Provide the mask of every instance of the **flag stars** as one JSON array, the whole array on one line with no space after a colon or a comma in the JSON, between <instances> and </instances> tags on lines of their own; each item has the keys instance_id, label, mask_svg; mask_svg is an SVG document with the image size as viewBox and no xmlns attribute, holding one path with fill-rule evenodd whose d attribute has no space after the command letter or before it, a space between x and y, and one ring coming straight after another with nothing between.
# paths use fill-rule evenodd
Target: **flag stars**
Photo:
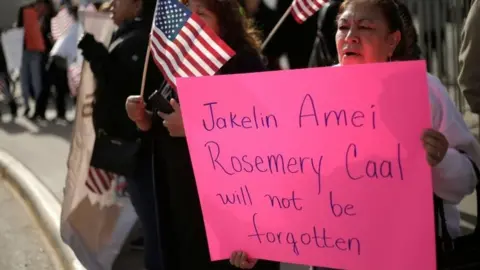
<instances>
[{"instance_id":1,"label":"flag stars","mask_svg":"<svg viewBox=\"0 0 480 270\"><path fill-rule=\"evenodd\" d=\"M176 1L168 0L161 0L158 4L157 8L155 24L160 31L163 32L166 37L171 40L176 38L176 36L180 30L180 29L186 22L189 18L189 12L187 8Z\"/></svg>"}]
</instances>

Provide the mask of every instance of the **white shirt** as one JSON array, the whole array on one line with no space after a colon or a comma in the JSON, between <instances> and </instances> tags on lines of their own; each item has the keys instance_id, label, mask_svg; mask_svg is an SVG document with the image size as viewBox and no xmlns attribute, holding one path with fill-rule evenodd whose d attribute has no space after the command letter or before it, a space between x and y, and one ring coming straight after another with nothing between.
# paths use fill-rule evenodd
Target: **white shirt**
<instances>
[{"instance_id":1,"label":"white shirt","mask_svg":"<svg viewBox=\"0 0 480 270\"><path fill-rule=\"evenodd\" d=\"M468 128L462 116L451 99L445 87L437 77L427 73L427 80L432 121L432 128L440 132L445 136L449 143L449 148L443 160L436 166L432 168L433 186L433 190L436 195L444 200L444 209L447 228L450 235L454 238L460 236L460 215L457 206L462 200L466 196L473 193L477 184L477 178L472 165L468 157L460 153L457 149L463 150L472 160L478 166L480 166L480 145Z\"/></svg>"},{"instance_id":2,"label":"white shirt","mask_svg":"<svg viewBox=\"0 0 480 270\"><path fill-rule=\"evenodd\" d=\"M433 184L434 193L445 201L444 206L448 230L452 237L458 237L460 234L460 215L457 206L465 196L471 194L475 189L477 183L477 179L472 165L469 160L465 155L460 153L457 149L465 151L472 160L478 165L480 164L480 145L469 130L460 113L449 96L445 87L438 78L428 73L428 86L432 120L432 127L443 134L447 138L450 147L447 152L444 158L436 167L432 168Z\"/></svg>"}]
</instances>

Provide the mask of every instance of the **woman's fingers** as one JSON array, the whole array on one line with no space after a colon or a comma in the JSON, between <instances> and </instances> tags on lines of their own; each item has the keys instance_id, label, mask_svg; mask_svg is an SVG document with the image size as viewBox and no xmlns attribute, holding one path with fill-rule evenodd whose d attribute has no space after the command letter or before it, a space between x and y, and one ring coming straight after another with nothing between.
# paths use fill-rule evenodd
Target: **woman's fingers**
<instances>
[{"instance_id":1,"label":"woman's fingers","mask_svg":"<svg viewBox=\"0 0 480 270\"><path fill-rule=\"evenodd\" d=\"M432 166L436 166L442 161L445 156L449 146L449 144L445 136L441 133L434 130L430 129L423 132L422 138L423 146L426 152L427 158L427 162Z\"/></svg>"}]
</instances>

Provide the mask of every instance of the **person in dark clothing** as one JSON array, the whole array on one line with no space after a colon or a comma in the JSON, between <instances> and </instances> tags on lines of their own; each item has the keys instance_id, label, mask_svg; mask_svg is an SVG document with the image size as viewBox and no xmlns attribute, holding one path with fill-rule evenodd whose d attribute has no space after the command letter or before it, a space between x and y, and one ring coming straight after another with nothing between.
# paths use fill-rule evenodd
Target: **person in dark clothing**
<instances>
[{"instance_id":1,"label":"person in dark clothing","mask_svg":"<svg viewBox=\"0 0 480 270\"><path fill-rule=\"evenodd\" d=\"M113 36L111 44L108 49L98 42L88 33L84 36L79 44L85 59L89 63L97 83L93 113L94 126L97 133L102 130L110 136L129 142L137 141L142 135L138 131L134 123L129 120L125 110L125 102L128 96L136 94L140 92L150 33L156 2L155 0L113 0L113 20L119 27ZM152 148L150 139L145 136L133 160L138 165L133 175L127 177L127 188L131 201L140 220L145 238L145 254L144 260L145 268L154 270L163 269L155 211L155 202L153 192L151 157ZM154 64L153 59L149 59L145 87L145 94L149 95L163 83L163 77Z\"/></svg>"},{"instance_id":2,"label":"person in dark clothing","mask_svg":"<svg viewBox=\"0 0 480 270\"><path fill-rule=\"evenodd\" d=\"M128 98L126 106L129 116L137 125L139 129L146 131L154 138L154 164L157 205L159 224L159 229L162 236L161 241L165 269L185 270L198 269L220 270L237 269L226 260L212 262L210 259L204 222L187 144L183 131L180 114L176 112L169 115L162 115L165 119L160 118L157 114L149 112L151 104L144 104L144 99L138 95ZM230 74L265 71L265 66L259 52L260 43L254 30L249 22L242 14L237 1L205 0L191 0L185 3L192 11L200 16L210 28L218 34L237 54L222 67L218 74ZM260 260L254 269L263 270L279 270L279 263ZM166 99L179 100L175 90L167 85L160 91ZM164 120L173 125L164 125Z\"/></svg>"},{"instance_id":3,"label":"person in dark clothing","mask_svg":"<svg viewBox=\"0 0 480 270\"><path fill-rule=\"evenodd\" d=\"M51 0L37 0L34 4L28 5L20 8L18 16L18 27L24 27L24 20L23 16L25 8L35 8L36 13L37 13L44 45L44 50L40 51L31 50L27 49L27 45L24 44L25 48L22 61L21 78L25 110L24 115L28 116L30 110L29 101L29 97L32 96L37 100L48 84L46 70L46 66L49 53L53 46L53 41L51 35L51 18L56 15Z\"/></svg>"},{"instance_id":4,"label":"person in dark clothing","mask_svg":"<svg viewBox=\"0 0 480 270\"><path fill-rule=\"evenodd\" d=\"M273 70L280 69L278 61L280 57L285 53L288 57L289 65L290 69L306 68L309 62L310 54L312 50L317 27L316 23L318 15L317 12L301 24L297 23L291 15L288 16L274 35L262 53L268 58L268 69ZM292 3L292 0L278 0L276 10L271 9L261 1L256 12L254 12L253 16L258 26L263 31L265 38L275 26L279 20Z\"/></svg>"},{"instance_id":5,"label":"person in dark clothing","mask_svg":"<svg viewBox=\"0 0 480 270\"><path fill-rule=\"evenodd\" d=\"M56 56L50 59L46 65L46 72L44 75L44 86L39 96L36 101L35 111L34 115L29 119L34 120L46 120L45 115L51 92L51 86L55 86L55 104L57 113L56 118L57 121L66 121L66 100L65 100L69 90L67 72L67 60Z\"/></svg>"},{"instance_id":6,"label":"person in dark clothing","mask_svg":"<svg viewBox=\"0 0 480 270\"><path fill-rule=\"evenodd\" d=\"M53 55L47 61L46 68L46 72L44 76L44 86L36 102L35 112L31 119L34 120L46 120L45 115L51 93L51 86L55 86L55 102L57 115L56 116L56 120L60 123L66 123L66 98L69 92L68 77L67 71L68 69L68 64L67 59L56 55ZM71 5L68 0L65 5L69 13L74 19L76 21L78 20L77 7Z\"/></svg>"},{"instance_id":7,"label":"person in dark clothing","mask_svg":"<svg viewBox=\"0 0 480 270\"><path fill-rule=\"evenodd\" d=\"M114 6L113 19L119 27L113 36L110 48L105 47L90 34L85 34L78 46L82 51L85 60L89 62L97 83L97 88L95 92L95 101L93 113L94 126L103 130L110 135L126 139L135 140L139 137L136 127L129 119L124 109L125 100L131 95L136 93L141 85L145 58L148 45L152 17L140 16L140 12L150 13L142 7L143 3L154 3L154 0L116 0ZM155 81L153 89L164 79L160 76L155 80L155 76L150 76L149 85L153 85L150 81ZM125 10L127 5L134 6L138 10Z\"/></svg>"}]
</instances>

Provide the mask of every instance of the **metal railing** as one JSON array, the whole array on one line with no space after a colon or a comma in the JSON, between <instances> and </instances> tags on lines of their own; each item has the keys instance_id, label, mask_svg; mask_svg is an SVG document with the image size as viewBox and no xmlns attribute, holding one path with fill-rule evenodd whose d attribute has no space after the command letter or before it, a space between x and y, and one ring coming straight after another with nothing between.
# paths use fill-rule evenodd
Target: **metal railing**
<instances>
[{"instance_id":1,"label":"metal railing","mask_svg":"<svg viewBox=\"0 0 480 270\"><path fill-rule=\"evenodd\" d=\"M473 0L403 0L410 9L414 18L415 26L418 32L419 42L423 55L427 62L427 67L430 72L438 77L447 87L451 96L462 113L466 111L466 102L457 84L457 79L459 71L458 58L461 40L461 33L464 22Z\"/></svg>"}]
</instances>

